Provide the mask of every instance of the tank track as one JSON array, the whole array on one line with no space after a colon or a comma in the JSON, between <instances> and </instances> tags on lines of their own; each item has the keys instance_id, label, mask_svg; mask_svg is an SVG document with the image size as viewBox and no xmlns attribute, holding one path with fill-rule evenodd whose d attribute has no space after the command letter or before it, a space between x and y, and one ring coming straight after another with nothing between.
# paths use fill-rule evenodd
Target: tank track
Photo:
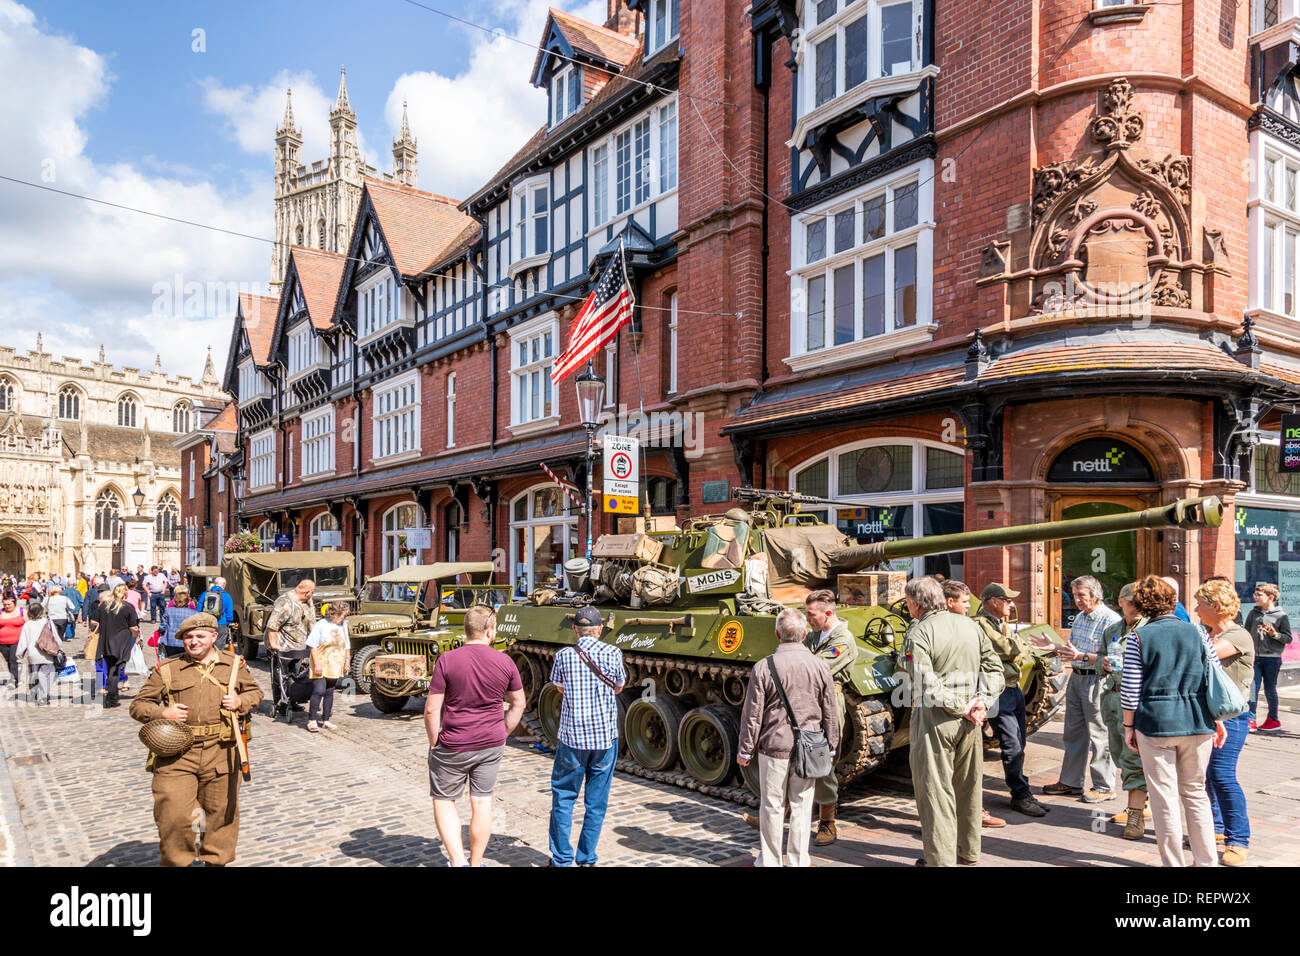
<instances>
[{"instance_id":1,"label":"tank track","mask_svg":"<svg viewBox=\"0 0 1300 956\"><path fill-rule=\"evenodd\" d=\"M1038 679L1033 698L1028 700L1026 718L1028 736L1040 729L1060 710L1065 700L1065 689L1068 678L1058 657L1051 656L1040 660L1047 662L1045 667L1038 668Z\"/></svg>"},{"instance_id":2,"label":"tank track","mask_svg":"<svg viewBox=\"0 0 1300 956\"><path fill-rule=\"evenodd\" d=\"M883 699L860 697L851 690L846 690L846 715L857 727L850 757L837 761L836 770L841 784L847 784L871 772L885 759L894 725L892 714ZM758 798L745 787L707 785L680 770L653 771L624 756L617 761L616 769L629 774L694 791L751 807L758 806ZM624 652L624 661L642 672L660 673L675 669L707 679L723 679L734 676L747 677L753 666L709 661L695 661ZM511 648L545 659L553 658L563 646L516 641ZM531 734L545 741L545 734L535 710L525 711L523 722Z\"/></svg>"}]
</instances>

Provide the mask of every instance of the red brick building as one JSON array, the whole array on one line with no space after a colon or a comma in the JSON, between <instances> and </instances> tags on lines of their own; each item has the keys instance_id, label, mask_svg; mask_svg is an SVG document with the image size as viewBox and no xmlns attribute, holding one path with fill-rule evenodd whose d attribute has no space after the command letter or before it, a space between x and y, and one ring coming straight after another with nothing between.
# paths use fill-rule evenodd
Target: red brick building
<instances>
[{"instance_id":1,"label":"red brick building","mask_svg":"<svg viewBox=\"0 0 1300 956\"><path fill-rule=\"evenodd\" d=\"M1293 509L1276 487L1276 446L1267 445L1280 406L1292 406L1300 380L1294 322L1278 314L1296 251L1277 239L1277 303L1249 290L1266 237L1247 228L1259 198L1252 156L1264 149L1247 127L1280 126L1287 107L1251 90L1250 76L1261 72L1261 35L1244 4L1233 10L1068 0L988 8L967 4L775 1L752 5L761 68L771 71L770 97L795 124L774 124L768 180L790 249L789 275L768 269L771 315L764 387L724 428L742 448L750 446L758 480L859 506L834 510L842 528L865 539L952 531L1135 509L1206 493ZM1139 573L1173 574L1186 590L1212 572L1233 575L1248 596L1252 580L1277 580L1298 535L1282 542L1282 562L1236 540L1231 523L1219 531L1128 534L927 558L911 568L959 575L976 586L998 578L1023 591L1020 616L1060 623L1069 616L1068 581L1083 572L1101 577L1109 594ZM1282 99L1293 64L1278 54L1258 88ZM1277 36L1296 34L1286 11Z\"/></svg>"},{"instance_id":2,"label":"red brick building","mask_svg":"<svg viewBox=\"0 0 1300 956\"><path fill-rule=\"evenodd\" d=\"M234 484L226 472L237 450L237 434L236 405L230 403L219 409L197 409L195 415L194 428L174 443L181 453L181 557L186 566L219 564L223 555L225 538L234 528L232 521L236 508Z\"/></svg>"},{"instance_id":3,"label":"red brick building","mask_svg":"<svg viewBox=\"0 0 1300 956\"><path fill-rule=\"evenodd\" d=\"M909 569L962 576L976 586L997 577L1022 590L1021 616L1063 622L1070 578L1092 572L1112 591L1141 571L1174 574L1187 588L1210 573L1288 582L1288 558L1300 558L1300 521L1289 531L1299 489L1276 471L1276 416L1300 394L1299 271L1300 104L1295 101L1297 11L1063 0L989 8L914 0L611 1L604 26L552 11L531 78L550 95L545 125L481 188L461 202L369 180L332 302L328 269L302 269L305 250L293 249L303 304L281 301L263 360L247 332L233 360L265 377L227 375L237 398L249 491L241 506L249 524L308 548L333 529L370 574L402 561L495 556L510 579L530 587L579 549L587 530L573 496L544 473L542 463L577 488L585 483L585 443L570 382L552 390L547 373L594 278L620 244L631 258L638 315L600 359L610 413L647 413L649 498L660 513L718 512L738 484L791 488L836 502L821 512L861 540L922 535L1147 507L1192 495L1215 494L1287 529L1276 550L1233 530L1132 535L919 558ZM428 550L407 545L406 528L432 529Z\"/></svg>"}]
</instances>

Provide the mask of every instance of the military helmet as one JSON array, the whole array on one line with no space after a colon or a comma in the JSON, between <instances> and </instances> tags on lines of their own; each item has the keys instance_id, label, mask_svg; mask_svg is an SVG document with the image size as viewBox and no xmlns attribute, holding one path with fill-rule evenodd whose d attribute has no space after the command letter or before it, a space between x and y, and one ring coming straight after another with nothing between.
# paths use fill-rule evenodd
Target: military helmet
<instances>
[{"instance_id":1,"label":"military helmet","mask_svg":"<svg viewBox=\"0 0 1300 956\"><path fill-rule=\"evenodd\" d=\"M159 718L146 723L139 732L139 738L151 752L161 757L171 757L183 754L192 747L194 739L192 729L186 724L178 720Z\"/></svg>"}]
</instances>

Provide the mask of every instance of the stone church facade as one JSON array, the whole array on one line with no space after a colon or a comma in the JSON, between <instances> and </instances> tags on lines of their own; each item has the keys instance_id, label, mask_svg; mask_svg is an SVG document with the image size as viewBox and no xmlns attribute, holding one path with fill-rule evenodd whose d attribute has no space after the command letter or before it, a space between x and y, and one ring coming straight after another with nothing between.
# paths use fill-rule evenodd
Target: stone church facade
<instances>
[{"instance_id":1,"label":"stone church facade","mask_svg":"<svg viewBox=\"0 0 1300 956\"><path fill-rule=\"evenodd\" d=\"M364 162L357 143L357 117L350 104L343 72L334 106L330 113L330 157L305 165L301 160L302 133L295 125L291 90L287 93L285 113L275 135L275 243L272 256L271 287L277 294L284 278L292 245L340 253L346 252L361 196L363 181L367 177L414 187L417 182L417 142L411 134L404 104L401 130L393 145L393 174L385 174Z\"/></svg>"},{"instance_id":2,"label":"stone church facade","mask_svg":"<svg viewBox=\"0 0 1300 956\"><path fill-rule=\"evenodd\" d=\"M36 349L22 354L10 347L0 347L0 570L13 573L97 571L120 563L121 519L137 512L131 496L138 488L145 496L139 513L154 519L155 560L168 566L180 566L180 452L173 447L176 435L189 432L199 409L224 405L210 357L198 382L186 376L167 377L157 362L150 372L107 364L101 347L99 359L89 363L44 352L39 335Z\"/></svg>"}]
</instances>

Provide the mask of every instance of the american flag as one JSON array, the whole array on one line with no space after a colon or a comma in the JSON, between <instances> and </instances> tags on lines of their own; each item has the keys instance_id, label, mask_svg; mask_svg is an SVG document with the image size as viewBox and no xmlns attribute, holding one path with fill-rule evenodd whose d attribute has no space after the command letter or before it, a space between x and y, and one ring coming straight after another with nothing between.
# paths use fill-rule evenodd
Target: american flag
<instances>
[{"instance_id":1,"label":"american flag","mask_svg":"<svg viewBox=\"0 0 1300 956\"><path fill-rule=\"evenodd\" d=\"M620 244L601 275L594 289L585 301L575 321L566 350L559 356L553 367L552 380L556 384L593 356L616 336L620 328L631 319L633 302L626 271L624 247Z\"/></svg>"}]
</instances>

